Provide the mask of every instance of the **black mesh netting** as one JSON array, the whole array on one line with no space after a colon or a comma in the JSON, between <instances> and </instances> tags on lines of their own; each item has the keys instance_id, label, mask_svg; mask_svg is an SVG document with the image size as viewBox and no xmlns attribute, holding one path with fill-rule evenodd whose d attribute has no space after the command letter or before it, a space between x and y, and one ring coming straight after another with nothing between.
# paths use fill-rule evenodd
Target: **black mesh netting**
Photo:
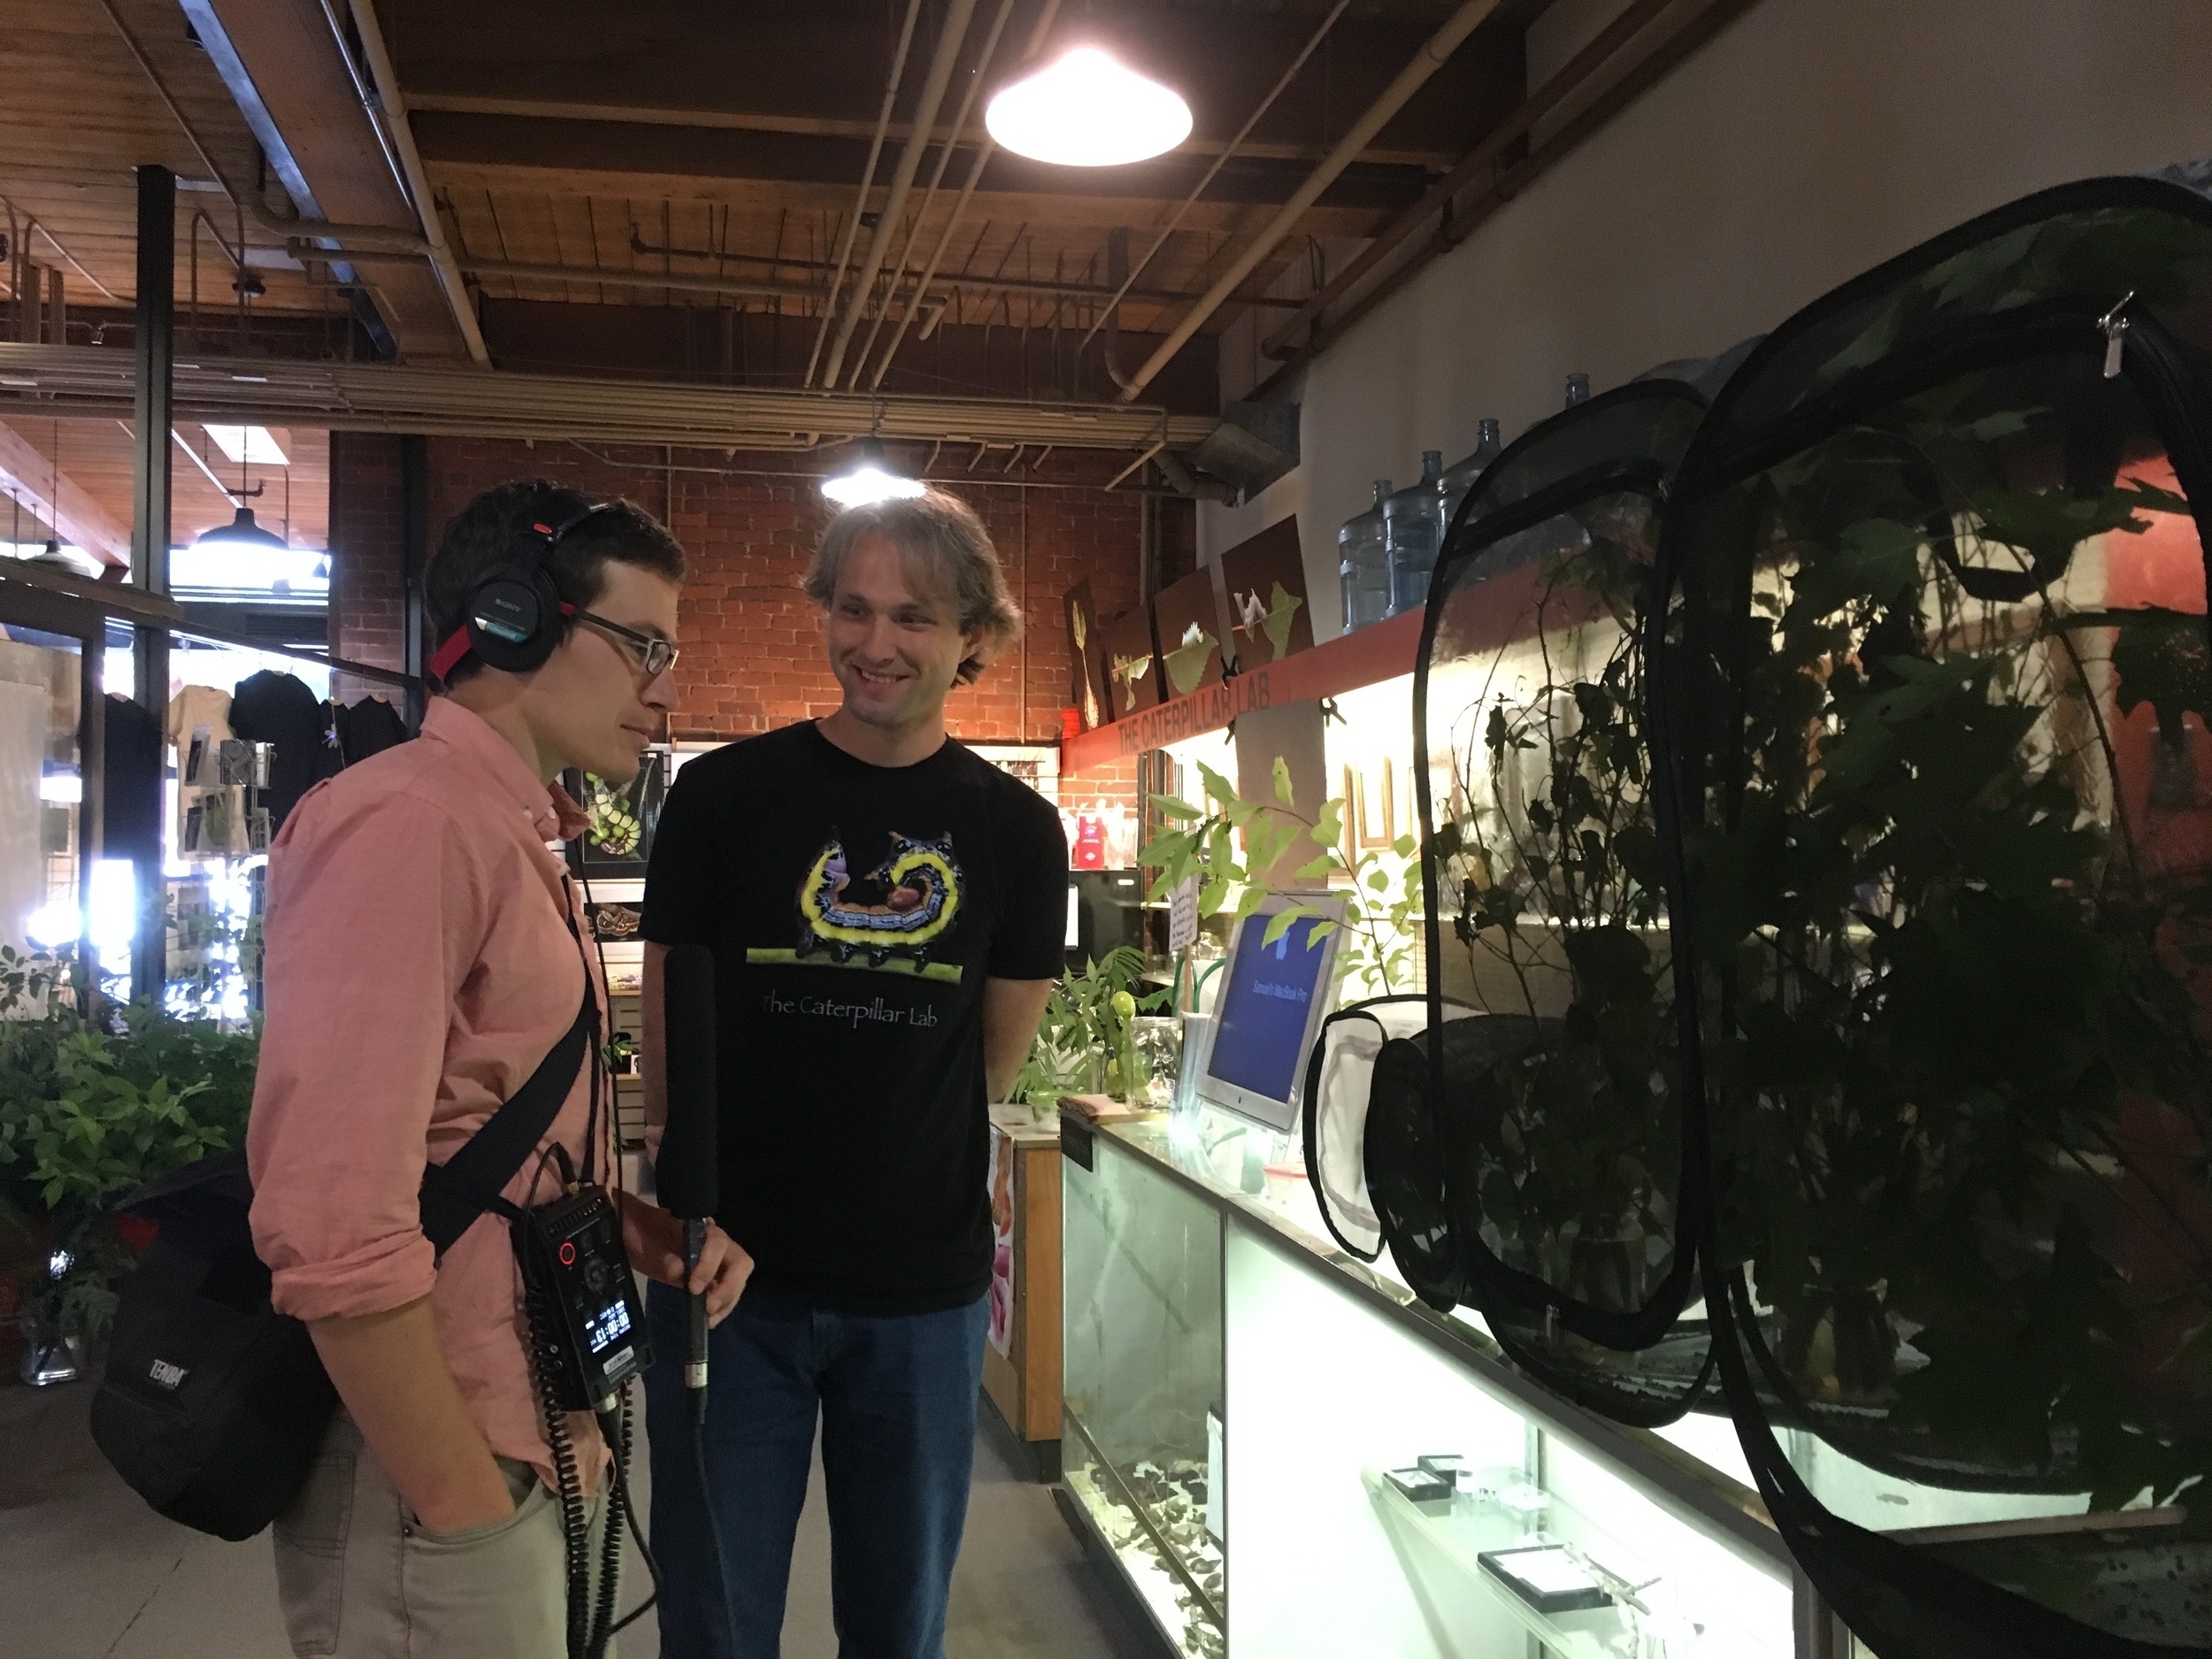
<instances>
[{"instance_id":1,"label":"black mesh netting","mask_svg":"<svg viewBox=\"0 0 2212 1659\"><path fill-rule=\"evenodd\" d=\"M1777 331L1722 392L1683 466L1664 528L1651 722L1662 767L1677 967L1689 1002L1677 1053L1692 1100L1683 1208L1696 1228L1720 1378L1764 1498L1820 1590L1882 1659L2205 1653L2212 1642L2212 680L2200 518L2212 511L2205 346L2212 343L2212 206L2180 185L2138 179L2074 185L1999 211L1847 286ZM1886 1538L1864 1500L1882 1475L1954 1491L1958 1525Z\"/></svg>"},{"instance_id":2,"label":"black mesh netting","mask_svg":"<svg viewBox=\"0 0 2212 1659\"><path fill-rule=\"evenodd\" d=\"M1401 1271L1432 1302L1472 1302L1515 1362L1572 1400L1620 1420L1654 1425L1680 1415L1705 1384L1707 1335L1684 1315L1694 1285L1694 1253L1678 1242L1682 1135L1660 874L1649 799L1640 634L1660 490L1705 409L1703 397L1678 380L1640 381L1548 420L1520 440L1486 473L1455 522L1433 579L1415 689L1416 772L1422 800L1430 992L1478 1011L1430 1026L1420 1045L1378 1064L1368 1129L1369 1186Z\"/></svg>"}]
</instances>

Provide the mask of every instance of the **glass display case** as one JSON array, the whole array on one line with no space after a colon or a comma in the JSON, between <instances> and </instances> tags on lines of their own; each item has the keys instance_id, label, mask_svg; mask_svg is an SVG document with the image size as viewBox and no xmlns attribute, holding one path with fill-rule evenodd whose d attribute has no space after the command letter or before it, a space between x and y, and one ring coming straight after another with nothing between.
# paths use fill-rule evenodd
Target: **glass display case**
<instances>
[{"instance_id":1,"label":"glass display case","mask_svg":"<svg viewBox=\"0 0 2212 1659\"><path fill-rule=\"evenodd\" d=\"M1793 1566L1750 1491L1728 1470L1735 1448L1725 1421L1699 1418L1665 1438L1587 1416L1508 1367L1475 1318L1427 1310L1394 1279L1350 1261L1325 1240L1303 1182L1287 1175L1275 1136L1203 1106L1177 1116L1068 1129L1064 1145L1067 1487L1081 1517L1179 1652L1271 1659L1354 1653L1439 1659L1767 1659L1832 1652L1798 1637L1816 1624L1799 1604Z\"/></svg>"},{"instance_id":2,"label":"glass display case","mask_svg":"<svg viewBox=\"0 0 2212 1659\"><path fill-rule=\"evenodd\" d=\"M1113 1558L1171 1647L1194 1659L1219 1659L1226 1653L1225 1514L1220 1466L1225 1432L1223 1344L1223 1217L1219 1210L1148 1161L1118 1153L1110 1142L1064 1118L1063 1266L1065 1310L1063 1461L1064 1484L1086 1527Z\"/></svg>"}]
</instances>

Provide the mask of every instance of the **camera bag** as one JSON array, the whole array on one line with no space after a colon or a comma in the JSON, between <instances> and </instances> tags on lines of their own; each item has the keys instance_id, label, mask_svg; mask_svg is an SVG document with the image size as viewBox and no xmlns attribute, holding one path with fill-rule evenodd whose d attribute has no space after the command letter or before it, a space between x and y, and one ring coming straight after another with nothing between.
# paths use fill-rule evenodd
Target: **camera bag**
<instances>
[{"instance_id":1,"label":"camera bag","mask_svg":"<svg viewBox=\"0 0 2212 1659\"><path fill-rule=\"evenodd\" d=\"M338 1398L303 1323L273 1309L270 1271L255 1252L249 1219L253 1191L242 1148L208 1156L138 1191L120 1208L157 1222L158 1233L122 1287L103 1377L91 1406L91 1432L102 1454L158 1514L230 1541L255 1536L282 1511L303 1481ZM501 1192L543 1140L588 1058L600 1023L589 981L573 1025L524 1083L448 1163L426 1167L419 1197L422 1227L441 1258L485 1210L505 1209Z\"/></svg>"}]
</instances>

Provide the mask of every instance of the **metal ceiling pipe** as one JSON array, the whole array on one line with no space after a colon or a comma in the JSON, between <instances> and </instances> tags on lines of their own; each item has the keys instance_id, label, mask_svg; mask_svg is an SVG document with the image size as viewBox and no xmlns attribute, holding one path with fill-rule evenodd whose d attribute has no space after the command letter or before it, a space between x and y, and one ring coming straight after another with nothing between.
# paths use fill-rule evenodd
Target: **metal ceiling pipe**
<instances>
[{"instance_id":1,"label":"metal ceiling pipe","mask_svg":"<svg viewBox=\"0 0 2212 1659\"><path fill-rule=\"evenodd\" d=\"M284 239L298 238L348 245L359 250L381 250L427 258L431 250L426 238L397 227L280 217L272 212L255 194L236 188L216 162L193 124L111 0L99 1L137 65L195 152L211 181L239 213L259 231Z\"/></svg>"},{"instance_id":2,"label":"metal ceiling pipe","mask_svg":"<svg viewBox=\"0 0 2212 1659\"><path fill-rule=\"evenodd\" d=\"M1109 279L1117 285L1114 297L1101 318L1094 321L1077 349L1077 357L1103 326L1118 326L1119 301L1128 295L1137 278L1148 268L1217 175L1291 83L1348 8L1350 0L1338 0L1288 66L1159 231L1144 257L1133 269L1127 267L1125 230L1113 233L1125 240L1120 273ZM1127 384L1118 366L1115 344L1110 336L1106 355L1108 372L1118 385Z\"/></svg>"},{"instance_id":3,"label":"metal ceiling pipe","mask_svg":"<svg viewBox=\"0 0 2212 1659\"><path fill-rule=\"evenodd\" d=\"M1138 371L1120 395L1122 402L1133 402L1236 289L1289 235L1302 215L1494 9L1499 0L1467 0L1429 39L1247 248L1233 262Z\"/></svg>"},{"instance_id":4,"label":"metal ceiling pipe","mask_svg":"<svg viewBox=\"0 0 2212 1659\"><path fill-rule=\"evenodd\" d=\"M725 277L628 269L541 264L457 255L454 261L463 272L480 276L624 288L666 289L760 298L819 298L822 289L812 285L776 281L766 278ZM322 249L297 237L287 243L287 253L302 263L340 264L373 264L408 259L417 255L374 250Z\"/></svg>"},{"instance_id":5,"label":"metal ceiling pipe","mask_svg":"<svg viewBox=\"0 0 2212 1659\"><path fill-rule=\"evenodd\" d=\"M948 127L946 139L940 146L936 164L912 225L879 301L872 307L873 318L869 334L855 360L849 384L857 386L891 309L893 294L904 279L911 265L926 218L941 185L956 147L956 136L965 129L975 102L984 84L1016 0L1002 0L987 32L959 107Z\"/></svg>"},{"instance_id":6,"label":"metal ceiling pipe","mask_svg":"<svg viewBox=\"0 0 2212 1659\"><path fill-rule=\"evenodd\" d=\"M367 111L373 125L380 117L401 162L403 186L419 222L430 259L472 362L488 366L489 355L463 276L446 242L437 208L408 119L403 96L379 26L373 0L350 0L352 14L380 108Z\"/></svg>"},{"instance_id":7,"label":"metal ceiling pipe","mask_svg":"<svg viewBox=\"0 0 2212 1659\"><path fill-rule=\"evenodd\" d=\"M898 160L866 254L839 325L821 379L826 387L835 387L861 313L862 305L882 267L956 64L974 11L975 0L949 0L944 23L912 116L912 130Z\"/></svg>"},{"instance_id":8,"label":"metal ceiling pipe","mask_svg":"<svg viewBox=\"0 0 2212 1659\"><path fill-rule=\"evenodd\" d=\"M920 9L920 0L910 0L887 81L882 104L860 182L854 209L847 220L829 289L803 383L811 386L835 312L836 302L861 221L864 216L875 171L888 132L896 96Z\"/></svg>"},{"instance_id":9,"label":"metal ceiling pipe","mask_svg":"<svg viewBox=\"0 0 2212 1659\"><path fill-rule=\"evenodd\" d=\"M903 440L1134 451L1157 441L1183 449L1199 443L1219 423L1211 416L1175 416L1156 405L813 390L485 370L472 366L353 363L200 355L175 369L175 413L178 419L500 437L575 438L703 448L742 447L757 437L806 433ZM127 416L132 411L136 373L132 353L93 347L0 343L0 418L33 412L40 419Z\"/></svg>"},{"instance_id":10,"label":"metal ceiling pipe","mask_svg":"<svg viewBox=\"0 0 2212 1659\"><path fill-rule=\"evenodd\" d=\"M986 135L977 149L966 180L923 271L918 286L925 290L933 282L955 231L970 207L984 170L996 150L995 142ZM1044 0L1026 45L1025 60L1039 56L1056 20L1061 0ZM909 325L903 319L877 364L870 382L872 388L879 386L904 337ZM933 318L920 337L927 339L936 325ZM967 286L963 280L955 287Z\"/></svg>"},{"instance_id":11,"label":"metal ceiling pipe","mask_svg":"<svg viewBox=\"0 0 2212 1659\"><path fill-rule=\"evenodd\" d=\"M1634 0L1534 94L1527 98L1329 281L1305 300L1297 311L1262 342L1262 353L1275 359L1288 357L1295 334L1317 319L1424 225L1444 211L1485 167L1490 165L1621 50L1674 0Z\"/></svg>"}]
</instances>

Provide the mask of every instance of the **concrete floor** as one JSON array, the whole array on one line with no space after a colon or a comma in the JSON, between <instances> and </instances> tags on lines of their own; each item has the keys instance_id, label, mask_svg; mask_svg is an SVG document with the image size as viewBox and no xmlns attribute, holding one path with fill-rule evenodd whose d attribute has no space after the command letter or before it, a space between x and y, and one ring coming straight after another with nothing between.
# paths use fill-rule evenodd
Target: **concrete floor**
<instances>
[{"instance_id":1,"label":"concrete floor","mask_svg":"<svg viewBox=\"0 0 2212 1659\"><path fill-rule=\"evenodd\" d=\"M37 1391L9 1383L0 1386L0 1647L12 1659L288 1659L289 1650L276 1608L268 1540L228 1545L157 1518L113 1475L91 1442L86 1423L91 1388L82 1383ZM987 1403L979 1407L977 1466L964 1548L955 1577L947 1659L1050 1654L1056 1659L1144 1659L1157 1650L1126 1621L1056 1511L1048 1491L1014 1472L1005 1430ZM783 1647L784 1659L834 1659L829 1602L829 1540L818 1469L799 1534ZM649 1614L620 1639L621 1659L657 1659L657 1634ZM634 1555L625 1581L641 1586L645 1575Z\"/></svg>"}]
</instances>

